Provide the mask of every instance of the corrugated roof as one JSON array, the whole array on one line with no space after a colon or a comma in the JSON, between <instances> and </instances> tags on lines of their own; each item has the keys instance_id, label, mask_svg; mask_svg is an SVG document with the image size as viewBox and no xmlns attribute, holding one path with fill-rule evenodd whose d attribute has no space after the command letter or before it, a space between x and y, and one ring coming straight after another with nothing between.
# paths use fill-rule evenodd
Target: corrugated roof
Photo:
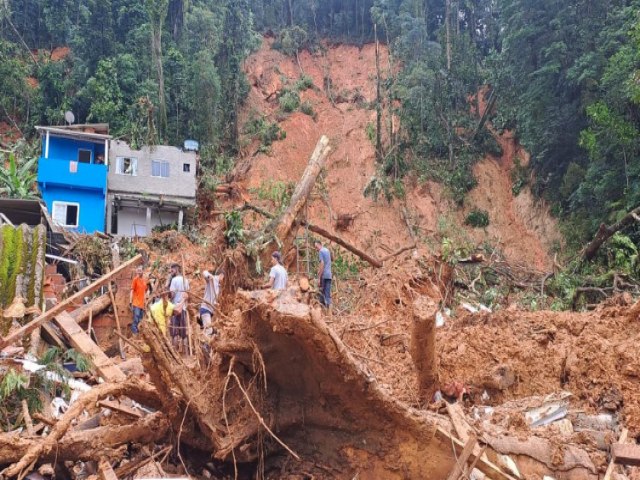
<instances>
[{"instance_id":1,"label":"corrugated roof","mask_svg":"<svg viewBox=\"0 0 640 480\"><path fill-rule=\"evenodd\" d=\"M109 140L113 137L109 135L76 130L59 127L35 126L36 130L40 132L48 132L53 135L58 136L70 138L81 138L87 140Z\"/></svg>"}]
</instances>

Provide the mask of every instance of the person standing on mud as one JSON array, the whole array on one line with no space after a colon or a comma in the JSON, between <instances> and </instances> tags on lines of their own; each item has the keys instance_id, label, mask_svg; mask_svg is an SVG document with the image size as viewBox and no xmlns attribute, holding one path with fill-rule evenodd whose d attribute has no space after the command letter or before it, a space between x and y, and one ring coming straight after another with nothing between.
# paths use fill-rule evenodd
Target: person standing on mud
<instances>
[{"instance_id":1,"label":"person standing on mud","mask_svg":"<svg viewBox=\"0 0 640 480\"><path fill-rule=\"evenodd\" d=\"M170 275L167 284L167 289L171 292L172 298L171 302L174 304L173 315L169 327L169 332L172 339L173 346L181 353L186 345L187 337L186 310L187 306L186 302L188 297L187 291L190 286L182 274L180 265L173 263L170 268Z\"/></svg>"},{"instance_id":2,"label":"person standing on mud","mask_svg":"<svg viewBox=\"0 0 640 480\"><path fill-rule=\"evenodd\" d=\"M217 308L217 299L220 293L221 285L224 280L224 271L220 270L215 276L208 271L204 271L203 276L205 283L204 301L200 307L200 316L205 335L210 336L213 334L212 320L214 313L214 309Z\"/></svg>"},{"instance_id":3,"label":"person standing on mud","mask_svg":"<svg viewBox=\"0 0 640 480\"><path fill-rule=\"evenodd\" d=\"M136 270L136 275L132 281L130 293L130 307L132 308L133 316L133 321L131 325L131 330L133 334L138 334L139 331L138 326L144 315L147 287L147 283L143 273L143 269L140 265Z\"/></svg>"},{"instance_id":4,"label":"person standing on mud","mask_svg":"<svg viewBox=\"0 0 640 480\"><path fill-rule=\"evenodd\" d=\"M151 305L149 312L149 316L156 324L163 335L166 335L167 329L167 319L172 317L174 309L174 304L169 301L169 293L164 292L159 300Z\"/></svg>"},{"instance_id":5,"label":"person standing on mud","mask_svg":"<svg viewBox=\"0 0 640 480\"><path fill-rule=\"evenodd\" d=\"M319 254L318 279L318 284L320 292L320 301L325 308L330 308L331 300L332 269L331 269L332 261L330 251L325 247L323 245L321 241L317 240L314 244Z\"/></svg>"},{"instance_id":6,"label":"person standing on mud","mask_svg":"<svg viewBox=\"0 0 640 480\"><path fill-rule=\"evenodd\" d=\"M274 290L286 290L288 282L288 275L286 270L282 264L282 257L279 251L274 251L271 258L272 266L270 271L269 280L266 284L263 285L263 288L270 288Z\"/></svg>"}]
</instances>

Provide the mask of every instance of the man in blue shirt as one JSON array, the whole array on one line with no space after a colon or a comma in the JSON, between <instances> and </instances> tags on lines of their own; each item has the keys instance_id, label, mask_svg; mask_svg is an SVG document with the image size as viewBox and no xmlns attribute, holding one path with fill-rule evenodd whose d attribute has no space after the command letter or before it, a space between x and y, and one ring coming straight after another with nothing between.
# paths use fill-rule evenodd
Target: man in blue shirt
<instances>
[{"instance_id":1,"label":"man in blue shirt","mask_svg":"<svg viewBox=\"0 0 640 480\"><path fill-rule=\"evenodd\" d=\"M331 284L332 280L331 261L331 255L328 249L322 245L322 242L316 240L315 246L319 253L318 279L318 283L320 291L320 301L325 307L329 308L331 303Z\"/></svg>"}]
</instances>

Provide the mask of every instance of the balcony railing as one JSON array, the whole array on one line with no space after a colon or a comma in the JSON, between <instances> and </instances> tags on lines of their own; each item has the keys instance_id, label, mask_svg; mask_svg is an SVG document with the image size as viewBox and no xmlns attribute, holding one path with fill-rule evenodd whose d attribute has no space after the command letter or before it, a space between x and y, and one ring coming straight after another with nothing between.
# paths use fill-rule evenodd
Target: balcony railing
<instances>
[{"instance_id":1,"label":"balcony railing","mask_svg":"<svg viewBox=\"0 0 640 480\"><path fill-rule=\"evenodd\" d=\"M40 157L38 167L38 182L41 184L52 184L68 186L77 188L106 190L107 184L107 166L103 164L90 164L74 161L54 159L51 158L47 159Z\"/></svg>"}]
</instances>

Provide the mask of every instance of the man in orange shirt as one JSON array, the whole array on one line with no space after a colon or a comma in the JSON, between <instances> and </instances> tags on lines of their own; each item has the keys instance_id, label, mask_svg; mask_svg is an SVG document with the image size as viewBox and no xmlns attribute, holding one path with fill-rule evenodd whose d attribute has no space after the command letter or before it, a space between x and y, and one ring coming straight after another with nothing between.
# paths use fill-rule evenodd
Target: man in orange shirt
<instances>
[{"instance_id":1,"label":"man in orange shirt","mask_svg":"<svg viewBox=\"0 0 640 480\"><path fill-rule=\"evenodd\" d=\"M142 267L137 267L135 276L132 282L130 294L130 305L132 306L133 314L133 322L131 326L131 329L134 334L138 334L138 326L144 315L146 294L147 290L147 281L144 279Z\"/></svg>"}]
</instances>

